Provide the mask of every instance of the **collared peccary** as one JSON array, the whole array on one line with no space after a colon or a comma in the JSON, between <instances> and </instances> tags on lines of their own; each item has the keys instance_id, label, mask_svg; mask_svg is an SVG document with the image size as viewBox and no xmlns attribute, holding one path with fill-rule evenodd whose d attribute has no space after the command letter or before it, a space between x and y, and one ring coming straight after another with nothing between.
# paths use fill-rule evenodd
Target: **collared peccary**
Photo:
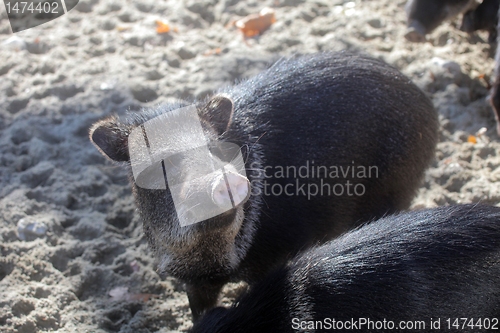
<instances>
[{"instance_id":1,"label":"collared peccary","mask_svg":"<svg viewBox=\"0 0 500 333\"><path fill-rule=\"evenodd\" d=\"M229 281L245 280L251 284L259 280L269 271L308 246L333 238L364 221L407 208L420 184L424 171L434 156L438 125L437 115L429 99L406 76L384 62L362 55L329 52L283 59L255 77L225 88L207 101L195 102L208 146L215 147L227 141L240 147L246 176L240 172L242 165L235 165L230 177L204 177L205 189L199 180L192 188L175 189L176 193L189 199L191 195L209 195L215 203L233 205L232 209L199 223L181 226L180 221L189 210L176 211L171 189L144 189L132 180L132 187L146 236L159 261L159 272L170 274L186 282L190 306L195 320L207 309L215 306L221 287ZM143 123L189 104L180 102L144 111L122 120L112 117L94 124L90 132L90 138L103 154L113 160L130 165L128 136ZM205 166L203 148L198 155L188 154L175 163L174 171L192 179L189 174ZM164 139L173 150L193 139L193 129ZM239 194L237 202L223 188L227 185ZM163 161L163 173L158 170L160 179L172 163ZM232 160L228 158L217 166Z\"/></svg>"},{"instance_id":2,"label":"collared peccary","mask_svg":"<svg viewBox=\"0 0 500 333\"><path fill-rule=\"evenodd\" d=\"M407 23L408 28L404 38L412 42L425 42L426 38L425 36L431 32L436 28L444 21L452 18L468 9L474 2L474 0L409 0L406 5Z\"/></svg>"},{"instance_id":3,"label":"collared peccary","mask_svg":"<svg viewBox=\"0 0 500 333\"><path fill-rule=\"evenodd\" d=\"M485 30L489 32L489 36L488 41L491 43L495 42L497 37L497 32L498 12L500 5L500 0L484 0L478 7L473 10L467 11L463 16L462 22L460 30L470 33L479 30Z\"/></svg>"},{"instance_id":4,"label":"collared peccary","mask_svg":"<svg viewBox=\"0 0 500 333\"><path fill-rule=\"evenodd\" d=\"M386 217L363 226L323 245L305 252L285 266L272 272L263 280L255 285L230 308L215 308L208 312L192 329L191 333L298 332L324 332L332 330L363 332L397 332L406 329L429 333L433 330L483 332L500 329L500 208L469 204L410 212Z\"/></svg>"}]
</instances>

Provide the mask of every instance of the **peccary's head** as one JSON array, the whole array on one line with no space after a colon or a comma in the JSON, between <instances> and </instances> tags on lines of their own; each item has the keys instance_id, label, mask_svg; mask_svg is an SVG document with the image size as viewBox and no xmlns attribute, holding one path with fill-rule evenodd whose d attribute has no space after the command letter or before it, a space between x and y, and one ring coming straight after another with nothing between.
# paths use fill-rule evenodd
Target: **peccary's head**
<instances>
[{"instance_id":1,"label":"peccary's head","mask_svg":"<svg viewBox=\"0 0 500 333\"><path fill-rule=\"evenodd\" d=\"M244 211L250 192L250 184L245 172L244 160L248 157L242 155L240 149L241 142L232 142L226 137L232 122L234 105L231 99L223 95L217 95L202 105L196 106L181 102L164 105L156 109L143 111L124 120L111 117L98 122L90 129L90 139L103 155L116 162L120 162L129 168L133 191L148 241L159 260L159 270L181 278L194 279L193 275L199 277L201 272L208 277L226 276L236 267L244 253L235 240L242 226Z\"/></svg>"}]
</instances>

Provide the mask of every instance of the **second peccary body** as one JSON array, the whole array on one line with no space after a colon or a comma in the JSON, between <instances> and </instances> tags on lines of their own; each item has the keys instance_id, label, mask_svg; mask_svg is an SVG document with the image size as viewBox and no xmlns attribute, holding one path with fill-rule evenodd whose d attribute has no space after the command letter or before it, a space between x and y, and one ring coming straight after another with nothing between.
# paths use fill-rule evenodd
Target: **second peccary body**
<instances>
[{"instance_id":1,"label":"second peccary body","mask_svg":"<svg viewBox=\"0 0 500 333\"><path fill-rule=\"evenodd\" d=\"M270 274L267 278L255 285L230 308L218 308L210 310L193 329L192 333L258 333L326 332L332 330L362 332L402 332L408 330L423 332L439 331L470 332L487 332L500 328L500 208L474 205L463 205L412 212L386 217L350 232L321 246L307 251L288 265Z\"/></svg>"},{"instance_id":2,"label":"second peccary body","mask_svg":"<svg viewBox=\"0 0 500 333\"><path fill-rule=\"evenodd\" d=\"M484 0L477 8L468 11L464 13L460 30L470 33L479 30L485 30L489 32L489 36L488 41L491 43L496 42L497 34L498 11L500 6L500 0Z\"/></svg>"},{"instance_id":3,"label":"second peccary body","mask_svg":"<svg viewBox=\"0 0 500 333\"><path fill-rule=\"evenodd\" d=\"M244 280L252 284L304 248L333 238L364 221L407 208L420 184L424 171L432 159L437 139L438 117L429 99L406 77L397 70L381 61L364 56L344 53L322 53L281 60L259 75L222 90L210 100L197 103L198 113L209 144L215 146L222 142L231 142L241 147L247 178L234 172L225 182L237 189L242 199L246 194L246 180L251 186L251 195L230 211L198 223L181 227L169 190L150 190L142 188L132 181L133 191L147 238L159 261L159 270L186 281L190 304L195 320L207 309L215 305L221 288L227 281ZM91 130L91 139L103 154L116 161L128 163L127 137L132 130L146 121L188 104L181 102L146 111L122 121L114 117L96 123ZM187 172L203 163L201 159L192 158L185 161L182 169ZM207 180L207 188L218 188L225 180ZM224 202L228 197L223 194L213 194L213 202ZM312 167L327 167L327 173L317 170ZM179 143L186 139L180 135Z\"/></svg>"},{"instance_id":4,"label":"second peccary body","mask_svg":"<svg viewBox=\"0 0 500 333\"><path fill-rule=\"evenodd\" d=\"M424 42L426 39L426 34L428 34L438 27L443 21L450 19L467 10L474 2L474 0L408 0L405 9L407 16L408 31L405 35L406 39L412 42Z\"/></svg>"}]
</instances>

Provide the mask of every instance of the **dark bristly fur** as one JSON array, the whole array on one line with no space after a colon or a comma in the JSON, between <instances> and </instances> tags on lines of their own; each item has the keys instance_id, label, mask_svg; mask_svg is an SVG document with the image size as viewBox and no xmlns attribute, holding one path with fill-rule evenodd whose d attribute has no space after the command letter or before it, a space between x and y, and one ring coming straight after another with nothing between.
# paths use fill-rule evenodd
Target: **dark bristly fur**
<instances>
[{"instance_id":1,"label":"dark bristly fur","mask_svg":"<svg viewBox=\"0 0 500 333\"><path fill-rule=\"evenodd\" d=\"M333 318L338 321L365 318L375 321L394 321L396 330L376 330L358 326L353 332L396 332L400 321L425 321L426 327L418 331L431 332L430 320L441 320L441 331L478 332L491 331L484 328L447 329L446 319L465 318L487 319L500 318L500 208L477 205L462 205L410 212L382 218L300 255L288 265L274 272L261 282L255 285L230 308L216 308L208 312L193 329L192 333L247 333L328 332L328 328L297 330L298 321L322 321L326 318Z\"/></svg>"},{"instance_id":2,"label":"dark bristly fur","mask_svg":"<svg viewBox=\"0 0 500 333\"><path fill-rule=\"evenodd\" d=\"M335 237L362 222L407 208L419 187L424 171L434 156L438 125L437 115L429 99L406 77L397 70L381 61L365 56L346 53L320 53L281 60L257 76L221 90L215 98L228 98L197 103L206 135L212 144L225 140L242 147L246 171L254 193L243 206L208 220L190 226L180 227L169 191L147 190L137 187L132 181L133 191L147 238L159 261L159 270L185 280L194 318L199 317L207 309L215 306L220 289L230 280L243 280L253 283L304 248ZM331 185L348 181L365 186L367 192L361 196L317 195L309 199L303 195L287 196L255 194L263 189L263 180L283 186L296 179L263 179L263 167L299 167L313 162L318 166L375 166L378 170L378 177L354 179L349 174L346 179L322 179ZM126 134L142 122L186 104L177 104L146 111L128 120L108 119L95 124L91 130L91 139L105 155L117 161L127 161ZM227 110L231 99L235 112L219 112L221 104ZM300 182L319 184L320 178L300 179Z\"/></svg>"}]
</instances>

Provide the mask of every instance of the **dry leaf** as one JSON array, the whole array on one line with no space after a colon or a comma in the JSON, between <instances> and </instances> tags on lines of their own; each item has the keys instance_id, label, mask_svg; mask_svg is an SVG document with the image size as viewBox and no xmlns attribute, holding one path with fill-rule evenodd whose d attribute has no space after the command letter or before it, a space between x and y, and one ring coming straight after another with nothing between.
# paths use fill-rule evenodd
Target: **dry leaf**
<instances>
[{"instance_id":1,"label":"dry leaf","mask_svg":"<svg viewBox=\"0 0 500 333\"><path fill-rule=\"evenodd\" d=\"M490 82L489 77L485 74L484 73L479 75L478 74L478 78L483 80L486 83L486 87L488 90L492 88L492 86Z\"/></svg>"},{"instance_id":2,"label":"dry leaf","mask_svg":"<svg viewBox=\"0 0 500 333\"><path fill-rule=\"evenodd\" d=\"M475 136L473 135L469 135L468 138L467 142L474 144L478 143L477 142L477 140Z\"/></svg>"},{"instance_id":3,"label":"dry leaf","mask_svg":"<svg viewBox=\"0 0 500 333\"><path fill-rule=\"evenodd\" d=\"M221 48L216 48L214 49L208 50L202 54L205 56L207 56L215 54L217 55L221 53Z\"/></svg>"},{"instance_id":4,"label":"dry leaf","mask_svg":"<svg viewBox=\"0 0 500 333\"><path fill-rule=\"evenodd\" d=\"M140 293L136 294L130 293L128 291L128 287L124 287L122 286L120 287L116 287L109 291L109 296L111 296L111 300L114 301L118 301L122 300L129 301L139 301L146 302L152 297L158 297L158 295L150 294L144 294Z\"/></svg>"},{"instance_id":5,"label":"dry leaf","mask_svg":"<svg viewBox=\"0 0 500 333\"><path fill-rule=\"evenodd\" d=\"M235 22L235 26L242 32L245 37L253 37L258 35L262 33L269 28L272 24L276 22L274 9L269 8L263 8L259 14L253 14L239 20Z\"/></svg>"},{"instance_id":6,"label":"dry leaf","mask_svg":"<svg viewBox=\"0 0 500 333\"><path fill-rule=\"evenodd\" d=\"M170 31L170 27L167 23L160 21L162 20L157 20L155 21L156 25L156 31L158 34L162 34L167 33Z\"/></svg>"}]
</instances>

